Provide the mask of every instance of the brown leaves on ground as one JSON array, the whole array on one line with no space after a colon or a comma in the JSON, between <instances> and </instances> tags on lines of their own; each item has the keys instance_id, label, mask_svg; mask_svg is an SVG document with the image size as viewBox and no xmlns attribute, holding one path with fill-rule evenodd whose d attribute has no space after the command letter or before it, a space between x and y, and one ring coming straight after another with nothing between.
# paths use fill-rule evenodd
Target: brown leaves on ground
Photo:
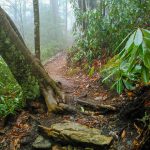
<instances>
[{"instance_id":1,"label":"brown leaves on ground","mask_svg":"<svg viewBox=\"0 0 150 150\"><path fill-rule=\"evenodd\" d=\"M46 63L45 68L52 78L61 83L64 91L69 93L73 98L73 96L83 98L86 100L90 100L91 103L108 105L117 106L123 103L123 101L128 102L123 99L123 95L119 96L113 91L109 91L108 87L104 87L101 82L99 73L94 72L93 76L90 77L84 70L86 65L87 64L83 64L83 66L77 68L75 71L71 68L73 73L69 75L67 73L70 69L67 65L66 57L67 58L66 53L61 53ZM49 116L48 114L42 115L40 113L40 121L44 126L48 126L55 123L66 121L73 121L89 127L95 127L101 130L107 130L106 134L110 132L115 138L116 142L119 144L113 146L120 146L126 149L129 149L134 146L137 150L141 143L139 142L144 140L141 137L143 133L141 129L136 125L131 125L136 129L137 133L132 132L135 131L131 128L121 130L120 134L120 126L122 129L122 124L118 127L116 124L117 121L121 122L115 118L113 114L102 115L100 112L90 110L90 111L85 108L80 108L83 112L89 115L65 115L59 116L54 114ZM7 141L7 145L10 145L7 150L17 150L20 146L20 140L24 137L29 133L30 137L30 131L32 127L28 122L29 116L32 116L27 112L22 112L18 117L15 123L11 127L11 129L2 136L0 136L0 144ZM100 67L104 60L101 62L95 59L93 63L94 68ZM37 109L40 107L38 103L32 103L32 107ZM126 97L130 97L134 96L134 93L128 92ZM74 106L76 105L74 102L70 104ZM137 138L137 134L139 135L141 139ZM52 149L58 149L57 146ZM145 105L149 105L149 103L145 103ZM35 116L36 120L37 113Z\"/></svg>"},{"instance_id":2,"label":"brown leaves on ground","mask_svg":"<svg viewBox=\"0 0 150 150\"><path fill-rule=\"evenodd\" d=\"M9 129L8 133L7 131L0 141L1 144L5 142L8 144L6 147L10 150L18 150L16 149L20 148L20 141L22 137L23 137L30 131L31 127L28 123L27 125L27 121L29 117L29 114L28 113L23 111L18 117L15 123L12 127L10 131ZM11 145L9 147L8 145L9 145ZM8 143L9 143L11 144L9 144Z\"/></svg>"}]
</instances>

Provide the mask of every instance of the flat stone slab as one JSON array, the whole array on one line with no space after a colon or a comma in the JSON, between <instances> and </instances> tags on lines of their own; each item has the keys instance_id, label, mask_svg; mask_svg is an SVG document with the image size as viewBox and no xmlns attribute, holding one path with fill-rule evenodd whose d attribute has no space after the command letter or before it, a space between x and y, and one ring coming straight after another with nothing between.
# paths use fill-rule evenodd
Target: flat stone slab
<instances>
[{"instance_id":1,"label":"flat stone slab","mask_svg":"<svg viewBox=\"0 0 150 150\"><path fill-rule=\"evenodd\" d=\"M61 123L53 124L50 128L42 127L41 125L41 128L43 128L45 132L48 136L53 138L54 140L63 142L67 142L68 144L73 143L84 144L82 145L86 144L85 146L87 145L99 147L109 146L111 143L113 139L111 136L106 136L101 134L101 131L95 128L91 128L87 127L87 126L72 122L69 122L65 123Z\"/></svg>"}]
</instances>

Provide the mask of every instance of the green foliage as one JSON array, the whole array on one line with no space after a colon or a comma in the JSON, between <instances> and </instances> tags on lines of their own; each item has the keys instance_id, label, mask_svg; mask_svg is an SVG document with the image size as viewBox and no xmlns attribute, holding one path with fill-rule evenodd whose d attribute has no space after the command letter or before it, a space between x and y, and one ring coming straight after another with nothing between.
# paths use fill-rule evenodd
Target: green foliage
<instances>
[{"instance_id":1,"label":"green foliage","mask_svg":"<svg viewBox=\"0 0 150 150\"><path fill-rule=\"evenodd\" d=\"M40 96L40 93L39 84L37 80L34 76L30 75L29 75L28 79L28 83L29 83L31 84L26 84L26 82L24 83L22 87L23 93L24 98L27 99L35 99Z\"/></svg>"},{"instance_id":2,"label":"green foliage","mask_svg":"<svg viewBox=\"0 0 150 150\"><path fill-rule=\"evenodd\" d=\"M95 71L95 67L94 66L92 67L91 68L89 72L89 76L92 77Z\"/></svg>"},{"instance_id":3,"label":"green foliage","mask_svg":"<svg viewBox=\"0 0 150 150\"><path fill-rule=\"evenodd\" d=\"M22 91L20 87L15 80L13 76L8 68L6 64L0 56L0 117L4 117L10 114L14 114L16 109L18 109L22 107L23 105L23 98Z\"/></svg>"},{"instance_id":4,"label":"green foliage","mask_svg":"<svg viewBox=\"0 0 150 150\"><path fill-rule=\"evenodd\" d=\"M131 34L126 44L120 53L115 56L110 60L108 62L104 67L101 72L103 76L104 77L105 77L103 81L105 81L113 83L112 87L116 87L118 93L121 93L125 88L131 90L133 89L136 83L141 83L147 84L150 80L150 31L145 29L140 29L139 27L136 31ZM121 47L125 43L122 43Z\"/></svg>"},{"instance_id":5,"label":"green foliage","mask_svg":"<svg viewBox=\"0 0 150 150\"><path fill-rule=\"evenodd\" d=\"M137 27L143 27L148 29L148 25L150 24L149 20L150 4L149 0L140 1L134 0L118 0L120 1L113 0L109 0L101 1L101 2L97 4L97 8L92 10L87 8L86 12L83 12L78 6L77 0L72 0L72 5L74 9L76 20L74 27L74 33L76 38L76 42L75 49L78 49L77 55L74 56L78 58L77 61L83 59L81 58L85 58L91 63L93 59L98 58L99 58L105 53L109 54L113 54L116 53L115 49L116 47L126 35L132 31ZM82 24L83 26L83 20L86 24L86 28L84 29L83 30ZM82 50L82 53L78 52Z\"/></svg>"},{"instance_id":6,"label":"green foliage","mask_svg":"<svg viewBox=\"0 0 150 150\"><path fill-rule=\"evenodd\" d=\"M41 51L41 55L42 61L44 61L48 59L53 56L54 56L60 51L61 51L66 48L63 43L65 42L63 40L62 43L57 41L58 42L54 41L53 41L51 42L47 45L44 47L43 48Z\"/></svg>"},{"instance_id":7,"label":"green foliage","mask_svg":"<svg viewBox=\"0 0 150 150\"><path fill-rule=\"evenodd\" d=\"M77 62L81 60L85 55L85 52L81 50L79 51L77 51L74 55L73 60L72 58L73 62Z\"/></svg>"}]
</instances>

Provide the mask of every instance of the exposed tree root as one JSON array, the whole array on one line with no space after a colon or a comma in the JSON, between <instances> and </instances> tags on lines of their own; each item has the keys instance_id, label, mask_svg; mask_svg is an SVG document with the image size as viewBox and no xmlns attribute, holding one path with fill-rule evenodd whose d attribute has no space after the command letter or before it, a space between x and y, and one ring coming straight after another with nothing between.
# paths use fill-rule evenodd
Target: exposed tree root
<instances>
[{"instance_id":1,"label":"exposed tree root","mask_svg":"<svg viewBox=\"0 0 150 150\"><path fill-rule=\"evenodd\" d=\"M40 61L33 56L25 44L18 30L13 22L3 9L0 6L0 54L3 58L7 64L15 78L23 90L23 94L25 99L27 99L30 97L34 97L29 99L31 99L31 100L43 95L45 99L46 104L49 111L53 111L58 107L57 104L63 97L61 90L52 78L50 77L49 76L40 62ZM36 93L35 91L36 88ZM32 92L32 96L31 95Z\"/></svg>"},{"instance_id":2,"label":"exposed tree root","mask_svg":"<svg viewBox=\"0 0 150 150\"><path fill-rule=\"evenodd\" d=\"M93 103L82 100L77 99L76 102L78 104L82 106L84 106L93 110L100 111L109 111L116 112L117 110L117 108L113 106L109 105L105 105L101 104L98 105Z\"/></svg>"}]
</instances>

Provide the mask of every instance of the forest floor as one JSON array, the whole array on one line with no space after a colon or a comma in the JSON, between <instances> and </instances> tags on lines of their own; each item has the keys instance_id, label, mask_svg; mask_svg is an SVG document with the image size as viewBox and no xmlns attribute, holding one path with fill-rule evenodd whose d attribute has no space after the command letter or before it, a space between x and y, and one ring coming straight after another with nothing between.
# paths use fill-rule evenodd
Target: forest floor
<instances>
[{"instance_id":1,"label":"forest floor","mask_svg":"<svg viewBox=\"0 0 150 150\"><path fill-rule=\"evenodd\" d=\"M49 75L60 84L61 87L67 96L65 103L73 107L78 109L82 113L72 114L68 113L64 114L50 114L43 111L37 102L33 102L33 110L23 110L14 117L10 119L6 128L0 131L0 149L5 150L18 150L16 149L25 150L32 150L32 144L37 136L42 133L38 129L39 124L43 126L50 127L51 124L69 121L96 128L100 129L104 135L108 135L113 136L114 140L112 146L107 149L118 150L129 150L138 148L139 145L136 139L139 134L138 130L140 129L135 122L131 121L127 121L121 120L118 116L118 111L113 111L115 112L104 110L101 111L89 109L85 107L81 106L77 106L76 98L96 105L102 104L112 106L118 109L120 109L123 104L126 103L124 99L115 92L110 90L101 83L99 74L94 74L91 78L78 67L76 69L72 69L67 66L67 55L65 52L61 52L54 57L50 59L46 62L44 66ZM55 150L59 150L63 149L55 143L52 149ZM77 149L85 149L79 146L78 144Z\"/></svg>"}]
</instances>

